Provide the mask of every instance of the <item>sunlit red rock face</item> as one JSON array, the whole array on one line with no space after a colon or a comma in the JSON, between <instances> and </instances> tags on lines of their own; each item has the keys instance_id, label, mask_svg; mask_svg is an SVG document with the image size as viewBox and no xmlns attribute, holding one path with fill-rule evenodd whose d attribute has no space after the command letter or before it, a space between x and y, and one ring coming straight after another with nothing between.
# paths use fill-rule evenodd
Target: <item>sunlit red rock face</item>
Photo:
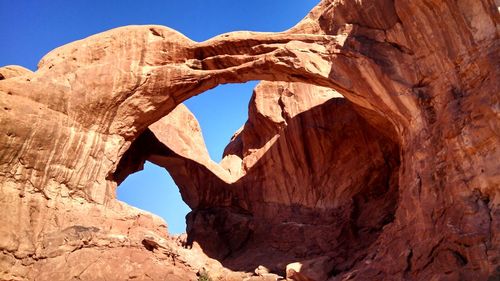
<instances>
[{"instance_id":1,"label":"sunlit red rock face","mask_svg":"<svg viewBox=\"0 0 500 281\"><path fill-rule=\"evenodd\" d=\"M2 216L0 226L0 280L94 280L113 279L194 280L199 267L216 268L218 264L199 253L196 242L192 250L182 249L166 235L162 220L116 201L116 185L148 158L168 168L179 184L185 201L195 210L188 217L189 229L188 244L195 241L230 269L248 268L261 263L276 272L284 272L286 263L300 261L288 267L291 280L495 280L499 274L500 233L499 71L498 8L492 0L424 1L324 1L293 29L282 33L232 32L198 44L165 26L133 26L111 30L59 48L45 56L34 73L18 67L0 68L0 88L0 176ZM247 125L226 148L226 158L220 166L210 161L196 138L178 140L161 132L177 129L177 137L197 135L195 122L179 122L190 115L181 109L166 123L156 123L184 100L221 83L243 82L249 80L304 82L328 89L296 84L263 84L256 92ZM340 92L346 100L328 96L329 88ZM153 136L162 142L152 142Z\"/></svg>"}]
</instances>

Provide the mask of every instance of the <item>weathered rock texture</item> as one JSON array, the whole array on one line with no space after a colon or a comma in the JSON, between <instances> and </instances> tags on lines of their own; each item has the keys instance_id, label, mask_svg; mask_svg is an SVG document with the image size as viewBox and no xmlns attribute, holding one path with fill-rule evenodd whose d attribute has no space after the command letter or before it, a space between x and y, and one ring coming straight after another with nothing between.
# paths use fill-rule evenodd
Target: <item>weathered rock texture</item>
<instances>
[{"instance_id":1,"label":"weathered rock texture","mask_svg":"<svg viewBox=\"0 0 500 281\"><path fill-rule=\"evenodd\" d=\"M228 268L250 271L261 264L281 274L286 263L329 255L336 260L337 271L347 268L353 261L366 254L367 246L374 242L385 224L393 221L398 195L399 148L395 143L368 124L354 109L353 105L331 90L300 84L261 83L256 89L250 105L249 121L233 138L220 165L215 164L198 147L204 147L203 141L195 142L184 136L187 132L177 132L170 115L151 126L144 136L150 137L134 145L142 148L141 155L150 155L149 160L169 170L179 187L184 199L194 209L188 216L188 243L195 241L203 245L206 253L221 260ZM144 151L144 143L158 143L148 153ZM188 125L190 117L184 119ZM179 115L175 109L173 116ZM345 256L353 258L346 261ZM166 148L160 149L162 143Z\"/></svg>"},{"instance_id":2,"label":"weathered rock texture","mask_svg":"<svg viewBox=\"0 0 500 281\"><path fill-rule=\"evenodd\" d=\"M119 28L60 47L44 57L34 73L18 67L0 68L0 207L3 211L0 226L0 280L95 280L114 279L193 280L198 267L218 268L225 279L244 278L229 272L264 265L272 271L284 274L286 263L300 262L302 266L290 265L290 278L344 280L495 280L500 273L500 187L499 20L498 6L491 0L353 1L324 0L300 23L284 33L232 32L198 44L170 29L159 26L132 26ZM242 82L249 80L284 81L261 84L255 91L247 124L232 139L220 164L209 161L195 121L183 107L162 119L184 100L222 83ZM192 250L180 248L166 233L162 220L116 201L116 184L140 167L145 158L166 167L178 183L184 199L194 210L188 217L188 244L195 244ZM208 255L219 259L227 270L199 253L198 243ZM346 98L335 97L334 90Z\"/></svg>"}]
</instances>

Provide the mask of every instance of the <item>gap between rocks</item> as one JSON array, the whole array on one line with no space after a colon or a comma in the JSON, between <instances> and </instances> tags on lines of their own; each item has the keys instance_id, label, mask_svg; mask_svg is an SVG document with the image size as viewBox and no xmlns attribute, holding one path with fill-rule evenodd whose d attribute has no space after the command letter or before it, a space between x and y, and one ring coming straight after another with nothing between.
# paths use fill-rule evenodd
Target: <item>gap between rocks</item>
<instances>
[{"instance_id":1,"label":"gap between rocks","mask_svg":"<svg viewBox=\"0 0 500 281\"><path fill-rule=\"evenodd\" d=\"M250 81L245 83L221 85L189 99L185 103L200 124L202 136L200 146L205 146L212 160L217 163L221 161L225 147L229 142L236 131L242 127L248 117L248 105L254 88L259 81ZM169 233L174 235L186 232L185 217L190 210L179 194L178 188L168 171L146 160L141 170L128 176L117 188L117 198L131 205L158 215L167 222Z\"/></svg>"}]
</instances>

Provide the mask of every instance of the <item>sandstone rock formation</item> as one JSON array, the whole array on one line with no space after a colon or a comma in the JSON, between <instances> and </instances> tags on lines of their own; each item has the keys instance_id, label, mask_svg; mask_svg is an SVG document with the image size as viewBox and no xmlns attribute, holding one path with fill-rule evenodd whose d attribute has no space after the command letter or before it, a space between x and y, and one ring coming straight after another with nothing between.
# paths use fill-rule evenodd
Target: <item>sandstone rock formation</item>
<instances>
[{"instance_id":1,"label":"sandstone rock formation","mask_svg":"<svg viewBox=\"0 0 500 281\"><path fill-rule=\"evenodd\" d=\"M305 271L296 276L334 280L495 280L500 274L500 198L499 27L500 15L493 0L352 1L324 0L301 23L282 33L234 32L198 44L170 29L159 26L132 26L115 29L61 47L44 56L36 73L14 66L0 68L0 206L3 211L0 227L0 280L97 280L112 279L195 280L199 267L211 269L227 280L256 279L235 271L252 272L259 264L283 275L288 262L324 268L323 277L309 277ZM182 101L217 85L249 80L283 81L262 83L253 94L248 121L227 147L224 160L217 165L208 158L195 121L182 105L173 111ZM188 216L188 244L194 244L191 250L182 248L166 234L164 223L154 216L128 206L115 200L116 185L148 159L168 169L178 184L183 197L194 211ZM211 257L219 259L221 264L202 255L199 246Z\"/></svg>"},{"instance_id":2,"label":"sandstone rock formation","mask_svg":"<svg viewBox=\"0 0 500 281\"><path fill-rule=\"evenodd\" d=\"M193 210L188 216L188 242L196 241L204 246L205 253L222 261L228 268L250 271L262 264L275 272L283 272L285 263L327 255L339 258L337 271L348 266L342 257L347 255L353 257L363 255L367 246L375 240L384 225L393 220L397 201L398 185L399 151L398 146L367 123L354 109L350 103L331 90L300 84L261 83L256 89L249 110L249 120L241 130L236 134L226 150L226 155L219 166L209 160L208 153L199 153L196 145L204 147L203 142L193 142L188 138L183 137L184 132L175 132L160 124L173 124L170 115L149 127L155 136L145 141L141 139L137 146L144 147L143 143L157 143L150 152L141 151L142 155L152 155L147 159L165 168L170 172L180 189L184 199ZM184 149L195 153L183 153L179 147L194 145L192 149ZM171 149L156 149L162 145ZM178 145L185 139L190 143Z\"/></svg>"}]
</instances>

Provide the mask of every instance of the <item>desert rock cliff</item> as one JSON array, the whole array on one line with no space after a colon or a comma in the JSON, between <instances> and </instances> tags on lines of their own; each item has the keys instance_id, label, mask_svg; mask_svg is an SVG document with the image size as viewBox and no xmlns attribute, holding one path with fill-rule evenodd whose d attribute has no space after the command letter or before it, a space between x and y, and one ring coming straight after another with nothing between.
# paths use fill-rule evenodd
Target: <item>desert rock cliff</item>
<instances>
[{"instance_id":1,"label":"desert rock cliff","mask_svg":"<svg viewBox=\"0 0 500 281\"><path fill-rule=\"evenodd\" d=\"M0 67L0 207L3 211L0 226L0 280L195 280L199 268L226 280L273 280L277 274L298 280L496 280L500 274L500 134L499 75L500 71L499 10L494 0L350 1L324 0L291 30L278 33L235 32L221 35L204 42L195 42L171 29L160 26L128 26L107 31L55 49L42 59L35 73L18 66ZM195 117L180 103L219 84L244 82L250 80L265 80L255 90L249 106L249 119L227 146L222 163L215 163L208 158ZM163 220L115 200L115 188L127 175L140 169L146 159L166 168L174 178L186 203L194 210L187 216L188 230L186 242L168 236Z\"/></svg>"}]
</instances>

